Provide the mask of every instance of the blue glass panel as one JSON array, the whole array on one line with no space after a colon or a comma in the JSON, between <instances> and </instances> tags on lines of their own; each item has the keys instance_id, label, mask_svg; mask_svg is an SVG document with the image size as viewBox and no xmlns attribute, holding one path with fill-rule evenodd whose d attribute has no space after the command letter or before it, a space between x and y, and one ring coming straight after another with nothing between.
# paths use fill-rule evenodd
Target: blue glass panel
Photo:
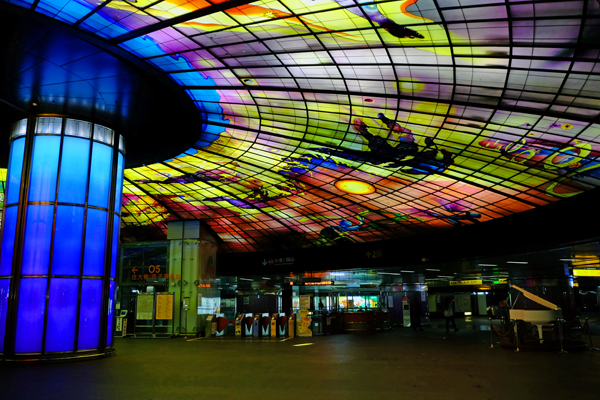
<instances>
[{"instance_id":1,"label":"blue glass panel","mask_svg":"<svg viewBox=\"0 0 600 400\"><path fill-rule=\"evenodd\" d=\"M78 19L84 16L87 12L91 11L91 5L87 4L80 4L70 0L54 0L50 1L46 0L41 0L38 4L36 11L47 15L51 17L54 17L60 14L65 14L71 17L74 23Z\"/></svg>"},{"instance_id":2,"label":"blue glass panel","mask_svg":"<svg viewBox=\"0 0 600 400\"><path fill-rule=\"evenodd\" d=\"M48 273L51 243L52 226L54 209L54 205L30 205L27 209L23 253L22 270L22 274L27 275L44 275Z\"/></svg>"},{"instance_id":3,"label":"blue glass panel","mask_svg":"<svg viewBox=\"0 0 600 400\"><path fill-rule=\"evenodd\" d=\"M60 145L60 136L35 136L31 166L31 172L29 188L29 201L55 201L57 176Z\"/></svg>"},{"instance_id":4,"label":"blue glass panel","mask_svg":"<svg viewBox=\"0 0 600 400\"><path fill-rule=\"evenodd\" d=\"M52 259L52 275L80 275L80 269L83 233L84 208L76 206L67 206L57 205L54 240L54 249Z\"/></svg>"},{"instance_id":5,"label":"blue glass panel","mask_svg":"<svg viewBox=\"0 0 600 400\"><path fill-rule=\"evenodd\" d=\"M90 174L90 179L88 201L89 206L90 205L107 208L108 204L110 187L110 178L112 171L112 148L99 143L94 143L93 145L91 169Z\"/></svg>"},{"instance_id":6,"label":"blue glass panel","mask_svg":"<svg viewBox=\"0 0 600 400\"><path fill-rule=\"evenodd\" d=\"M49 298L45 350L46 352L69 351L74 351L75 329L77 309L79 279L52 278L50 285L50 294Z\"/></svg>"},{"instance_id":7,"label":"blue glass panel","mask_svg":"<svg viewBox=\"0 0 600 400\"><path fill-rule=\"evenodd\" d=\"M9 4L10 3L24 7L28 8L33 4L34 0L9 0Z\"/></svg>"},{"instance_id":8,"label":"blue glass panel","mask_svg":"<svg viewBox=\"0 0 600 400\"><path fill-rule=\"evenodd\" d=\"M15 234L18 210L18 206L14 206L6 208L3 224L4 224L2 242L2 247L0 265L0 275L11 275L13 255Z\"/></svg>"},{"instance_id":9,"label":"blue glass panel","mask_svg":"<svg viewBox=\"0 0 600 400\"><path fill-rule=\"evenodd\" d=\"M114 280L110 282L109 297L108 311L107 328L107 335L106 346L111 346L113 341L114 332L113 331L113 321L114 317L113 313L114 305L115 283Z\"/></svg>"},{"instance_id":10,"label":"blue glass panel","mask_svg":"<svg viewBox=\"0 0 600 400\"><path fill-rule=\"evenodd\" d=\"M111 277L114 278L116 273L117 257L118 251L119 237L119 233L120 229L119 228L120 218L116 215L114 215L113 235L112 240L112 245L111 268Z\"/></svg>"},{"instance_id":11,"label":"blue glass panel","mask_svg":"<svg viewBox=\"0 0 600 400\"><path fill-rule=\"evenodd\" d=\"M107 212L105 211L88 208L87 213L86 233L85 240L84 260L83 275L88 276L103 276L104 270L105 248L106 238Z\"/></svg>"},{"instance_id":12,"label":"blue glass panel","mask_svg":"<svg viewBox=\"0 0 600 400\"><path fill-rule=\"evenodd\" d=\"M10 153L7 182L7 187L6 204L18 203L19 199L20 186L22 171L24 152L25 138L21 138L12 142Z\"/></svg>"},{"instance_id":13,"label":"blue glass panel","mask_svg":"<svg viewBox=\"0 0 600 400\"><path fill-rule=\"evenodd\" d=\"M117 177L115 195L115 206L114 211L121 213L122 195L123 187L124 159L123 155L119 152L118 156Z\"/></svg>"},{"instance_id":14,"label":"blue glass panel","mask_svg":"<svg viewBox=\"0 0 600 400\"><path fill-rule=\"evenodd\" d=\"M94 349L98 348L100 327L101 300L102 280L83 279L82 284L80 314L78 340L78 350Z\"/></svg>"},{"instance_id":15,"label":"blue glass panel","mask_svg":"<svg viewBox=\"0 0 600 400\"><path fill-rule=\"evenodd\" d=\"M65 137L64 139L61 164L59 184L58 202L81 204L85 204L89 157L89 152L90 140L71 137Z\"/></svg>"},{"instance_id":16,"label":"blue glass panel","mask_svg":"<svg viewBox=\"0 0 600 400\"><path fill-rule=\"evenodd\" d=\"M43 333L47 278L27 278L21 280L21 284L19 296L15 350L18 353L30 353L41 352Z\"/></svg>"},{"instance_id":17,"label":"blue glass panel","mask_svg":"<svg viewBox=\"0 0 600 400\"><path fill-rule=\"evenodd\" d=\"M3 353L3 348L5 335L6 325L6 317L9 293L10 279L1 279L0 282L0 353Z\"/></svg>"}]
</instances>

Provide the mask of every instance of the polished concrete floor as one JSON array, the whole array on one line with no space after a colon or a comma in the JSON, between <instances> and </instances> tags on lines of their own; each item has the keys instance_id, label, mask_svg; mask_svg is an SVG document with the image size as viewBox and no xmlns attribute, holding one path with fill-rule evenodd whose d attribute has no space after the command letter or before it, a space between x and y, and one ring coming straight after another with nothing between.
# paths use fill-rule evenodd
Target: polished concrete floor
<instances>
[{"instance_id":1,"label":"polished concrete floor","mask_svg":"<svg viewBox=\"0 0 600 400\"><path fill-rule=\"evenodd\" d=\"M552 352L516 352L497 347L498 338L494 338L494 348L490 348L489 326L486 319L458 320L460 331L446 334L442 321L435 321L421 332L406 328L396 328L388 332L320 336L287 340L183 339L117 339L117 356L98 360L55 364L0 364L0 399L84 399L146 400L179 399L433 399L439 400L460 399L600 399L600 351L586 351L563 354ZM600 337L593 337L599 346Z\"/></svg>"}]
</instances>

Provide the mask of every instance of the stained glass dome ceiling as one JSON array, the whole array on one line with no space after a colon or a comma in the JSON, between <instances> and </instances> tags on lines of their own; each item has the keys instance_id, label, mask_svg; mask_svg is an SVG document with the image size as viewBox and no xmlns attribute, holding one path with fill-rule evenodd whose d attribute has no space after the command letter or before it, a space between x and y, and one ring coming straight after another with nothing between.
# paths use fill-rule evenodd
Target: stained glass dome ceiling
<instances>
[{"instance_id":1,"label":"stained glass dome ceiling","mask_svg":"<svg viewBox=\"0 0 600 400\"><path fill-rule=\"evenodd\" d=\"M191 96L205 122L195 145L179 157L125 171L123 237L164 237L168 220L203 219L223 239L225 251L239 252L291 248L307 248L390 239L478 223L527 210L582 193L600 185L600 118L600 7L598 1L412 0L400 1L322 0L239 1L187 0L150 1L14 0L8 1L77 27L125 50L163 71Z\"/></svg>"}]
</instances>

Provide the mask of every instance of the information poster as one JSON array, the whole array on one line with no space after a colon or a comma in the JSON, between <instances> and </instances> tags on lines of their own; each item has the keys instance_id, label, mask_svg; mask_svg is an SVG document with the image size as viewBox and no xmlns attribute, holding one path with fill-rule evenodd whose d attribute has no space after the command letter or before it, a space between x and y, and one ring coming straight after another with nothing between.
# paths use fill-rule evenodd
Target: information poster
<instances>
[{"instance_id":1,"label":"information poster","mask_svg":"<svg viewBox=\"0 0 600 400\"><path fill-rule=\"evenodd\" d=\"M458 293L456 294L455 295L455 311L458 312L471 312L471 297L470 293Z\"/></svg>"},{"instance_id":2,"label":"information poster","mask_svg":"<svg viewBox=\"0 0 600 400\"><path fill-rule=\"evenodd\" d=\"M301 295L300 298L300 308L303 309L309 309L310 307L310 296L308 295Z\"/></svg>"},{"instance_id":3,"label":"information poster","mask_svg":"<svg viewBox=\"0 0 600 400\"><path fill-rule=\"evenodd\" d=\"M165 293L163 294L157 294L156 305L156 320L173 320L173 295L170 293Z\"/></svg>"},{"instance_id":4,"label":"information poster","mask_svg":"<svg viewBox=\"0 0 600 400\"><path fill-rule=\"evenodd\" d=\"M137 301L136 320L152 320L152 317L154 305L154 294L150 293L139 293L137 297Z\"/></svg>"},{"instance_id":5,"label":"information poster","mask_svg":"<svg viewBox=\"0 0 600 400\"><path fill-rule=\"evenodd\" d=\"M301 337L312 337L312 332L311 327L312 319L309 315L309 310L301 310L297 312L296 327L296 336Z\"/></svg>"}]
</instances>

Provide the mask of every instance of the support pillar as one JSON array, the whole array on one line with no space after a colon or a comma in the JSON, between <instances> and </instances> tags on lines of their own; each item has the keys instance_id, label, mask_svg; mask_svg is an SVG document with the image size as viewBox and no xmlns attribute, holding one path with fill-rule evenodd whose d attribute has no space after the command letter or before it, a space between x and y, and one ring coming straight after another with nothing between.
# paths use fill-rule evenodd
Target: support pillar
<instances>
[{"instance_id":1,"label":"support pillar","mask_svg":"<svg viewBox=\"0 0 600 400\"><path fill-rule=\"evenodd\" d=\"M124 140L111 129L85 121L53 116L23 119L13 126L10 139L10 153L1 244L0 276L0 359L5 360L41 360L104 356L113 352L113 341L115 282L124 164Z\"/></svg>"},{"instance_id":2,"label":"support pillar","mask_svg":"<svg viewBox=\"0 0 600 400\"><path fill-rule=\"evenodd\" d=\"M171 281L169 290L174 292L175 311L174 320L176 333L186 335L198 335L203 333L206 316L220 311L220 291L216 273L216 254L217 244L208 227L202 225L200 221L175 221L169 222L167 238L170 242L169 249L169 264L172 271L180 276L179 280Z\"/></svg>"}]
</instances>

